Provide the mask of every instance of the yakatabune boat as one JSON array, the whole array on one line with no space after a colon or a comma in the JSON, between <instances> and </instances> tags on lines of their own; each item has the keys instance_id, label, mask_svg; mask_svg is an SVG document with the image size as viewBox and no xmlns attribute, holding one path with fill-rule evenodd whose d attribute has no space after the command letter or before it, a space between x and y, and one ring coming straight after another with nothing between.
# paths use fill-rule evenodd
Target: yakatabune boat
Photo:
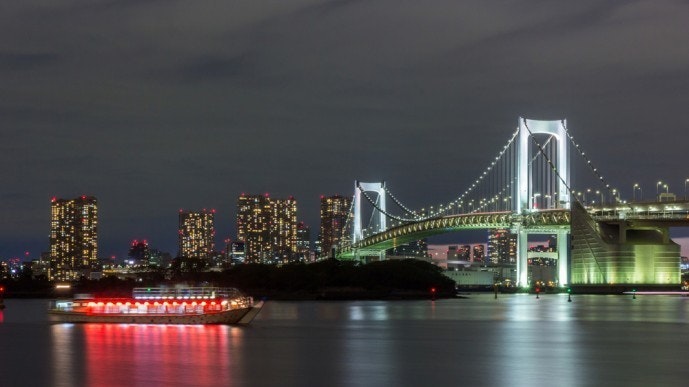
<instances>
[{"instance_id":1,"label":"yakatabune boat","mask_svg":"<svg viewBox=\"0 0 689 387\"><path fill-rule=\"evenodd\" d=\"M244 295L238 290L234 288L202 287L162 287L158 288L134 288L132 298L97 298L87 295L77 295L73 299L52 301L48 312L50 321L58 323L122 323L145 324L248 324L261 309L263 302L254 303L252 298Z\"/></svg>"}]
</instances>

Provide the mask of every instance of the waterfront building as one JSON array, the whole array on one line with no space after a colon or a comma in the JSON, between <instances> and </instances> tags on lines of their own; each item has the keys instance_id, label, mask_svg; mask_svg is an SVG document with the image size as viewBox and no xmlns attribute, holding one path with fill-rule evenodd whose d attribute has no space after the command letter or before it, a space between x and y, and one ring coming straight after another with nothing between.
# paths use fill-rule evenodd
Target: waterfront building
<instances>
[{"instance_id":1,"label":"waterfront building","mask_svg":"<svg viewBox=\"0 0 689 387\"><path fill-rule=\"evenodd\" d=\"M426 260L429 257L428 252L428 245L426 239L422 239L414 241L407 244L401 245L387 251L386 254L387 256L400 257L422 259Z\"/></svg>"},{"instance_id":2,"label":"waterfront building","mask_svg":"<svg viewBox=\"0 0 689 387\"><path fill-rule=\"evenodd\" d=\"M191 211L179 210L179 217L178 242L178 257L206 259L210 258L214 250L215 245L214 243L215 235L214 218L215 210L208 211L205 209L201 211Z\"/></svg>"},{"instance_id":3,"label":"waterfront building","mask_svg":"<svg viewBox=\"0 0 689 387\"><path fill-rule=\"evenodd\" d=\"M241 194L237 201L237 241L244 243L244 258L247 263L279 263L289 261L297 250L297 201L292 197L281 199L271 198L268 194L262 195L253 195Z\"/></svg>"},{"instance_id":4,"label":"waterfront building","mask_svg":"<svg viewBox=\"0 0 689 387\"><path fill-rule=\"evenodd\" d=\"M291 196L285 199L275 199L271 198L272 206L272 214L270 222L271 240L271 248L273 251L273 256L277 263L285 263L291 261L297 250L297 204L295 198Z\"/></svg>"},{"instance_id":5,"label":"waterfront building","mask_svg":"<svg viewBox=\"0 0 689 387\"><path fill-rule=\"evenodd\" d=\"M508 230L504 229L498 229L494 230L490 230L488 238L488 259L491 264L516 264L517 248L517 235L512 233Z\"/></svg>"},{"instance_id":6,"label":"waterfront building","mask_svg":"<svg viewBox=\"0 0 689 387\"><path fill-rule=\"evenodd\" d=\"M338 246L343 236L343 232L350 212L351 202L351 198L338 195L332 196L321 196L320 203L320 218L321 222L320 227L319 241L320 257L334 257L332 251L334 247Z\"/></svg>"},{"instance_id":7,"label":"waterfront building","mask_svg":"<svg viewBox=\"0 0 689 387\"><path fill-rule=\"evenodd\" d=\"M467 262L471 261L471 255L472 249L470 245L466 244L464 245L460 245L457 249L457 259Z\"/></svg>"},{"instance_id":8,"label":"waterfront building","mask_svg":"<svg viewBox=\"0 0 689 387\"><path fill-rule=\"evenodd\" d=\"M245 243L241 241L235 241L231 242L230 249L230 258L232 263L245 263Z\"/></svg>"},{"instance_id":9,"label":"waterfront building","mask_svg":"<svg viewBox=\"0 0 689 387\"><path fill-rule=\"evenodd\" d=\"M149 265L150 260L151 256L147 240L133 240L130 245L130 248L128 252L128 260L130 265Z\"/></svg>"},{"instance_id":10,"label":"waterfront building","mask_svg":"<svg viewBox=\"0 0 689 387\"><path fill-rule=\"evenodd\" d=\"M68 281L77 280L82 276L89 276L90 272L98 269L98 206L96 197L86 195L73 199L65 199L51 198L50 259L50 269L48 274L49 280L60 281Z\"/></svg>"},{"instance_id":11,"label":"waterfront building","mask_svg":"<svg viewBox=\"0 0 689 387\"><path fill-rule=\"evenodd\" d=\"M241 194L237 201L237 240L244 243L244 253L245 261L249 263L256 263L261 262L272 254L265 254L270 251L270 219L272 214L270 199L268 195L249 195Z\"/></svg>"},{"instance_id":12,"label":"waterfront building","mask_svg":"<svg viewBox=\"0 0 689 387\"><path fill-rule=\"evenodd\" d=\"M485 245L483 244L474 244L472 248L472 262L483 263L485 260Z\"/></svg>"},{"instance_id":13,"label":"waterfront building","mask_svg":"<svg viewBox=\"0 0 689 387\"><path fill-rule=\"evenodd\" d=\"M298 222L296 230L296 253L298 261L309 261L309 257L311 249L310 232L310 227L303 222Z\"/></svg>"},{"instance_id":14,"label":"waterfront building","mask_svg":"<svg viewBox=\"0 0 689 387\"><path fill-rule=\"evenodd\" d=\"M155 267L161 268L165 268L169 267L173 259L171 254L167 252L163 252L157 249L149 249L149 265Z\"/></svg>"}]
</instances>

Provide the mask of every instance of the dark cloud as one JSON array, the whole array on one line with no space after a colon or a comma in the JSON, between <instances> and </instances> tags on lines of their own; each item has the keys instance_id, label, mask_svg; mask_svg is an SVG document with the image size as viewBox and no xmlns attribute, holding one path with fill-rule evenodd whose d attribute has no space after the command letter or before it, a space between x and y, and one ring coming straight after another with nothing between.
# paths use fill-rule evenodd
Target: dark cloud
<instances>
[{"instance_id":1,"label":"dark cloud","mask_svg":"<svg viewBox=\"0 0 689 387\"><path fill-rule=\"evenodd\" d=\"M181 68L179 72L172 75L178 79L188 79L192 81L219 80L230 78L249 78L253 77L255 66L248 54L229 57L221 57L213 55L205 55L195 59Z\"/></svg>"},{"instance_id":2,"label":"dark cloud","mask_svg":"<svg viewBox=\"0 0 689 387\"><path fill-rule=\"evenodd\" d=\"M28 53L6 52L0 52L0 71L28 71L36 68L54 63L58 60L58 55L53 53Z\"/></svg>"},{"instance_id":3,"label":"dark cloud","mask_svg":"<svg viewBox=\"0 0 689 387\"><path fill-rule=\"evenodd\" d=\"M685 46L689 30L689 5L684 1L572 2L528 1L317 1L249 0L225 2L193 1L64 1L30 0L3 4L0 14L0 150L2 211L21 226L0 228L0 257L46 250L50 197L92 194L100 199L102 254L124 254L129 239L145 236L157 247L174 252L177 209L217 207L219 235L233 234L235 196L244 191L297 196L301 217L317 229L319 194L352 193L354 179L383 180L410 206L422 207L456 198L510 137L519 116L548 119L567 118L572 133L609 178L625 192L637 181L651 187L660 178L680 193L687 177L685 144L689 125L689 52Z\"/></svg>"}]
</instances>

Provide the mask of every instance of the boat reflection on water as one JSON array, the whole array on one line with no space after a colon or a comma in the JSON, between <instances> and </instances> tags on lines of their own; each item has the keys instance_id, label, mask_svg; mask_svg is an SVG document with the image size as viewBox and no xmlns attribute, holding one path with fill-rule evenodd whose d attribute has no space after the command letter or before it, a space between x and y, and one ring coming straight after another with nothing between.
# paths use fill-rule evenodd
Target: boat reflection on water
<instances>
[{"instance_id":1,"label":"boat reflection on water","mask_svg":"<svg viewBox=\"0 0 689 387\"><path fill-rule=\"evenodd\" d=\"M229 386L234 381L244 380L240 354L243 346L243 332L241 328L223 325L160 325L126 324L60 324L52 326L54 378L58 385L69 385L110 386L121 385L123 380L135 380L144 382L148 385L158 385L173 386L178 385Z\"/></svg>"}]
</instances>

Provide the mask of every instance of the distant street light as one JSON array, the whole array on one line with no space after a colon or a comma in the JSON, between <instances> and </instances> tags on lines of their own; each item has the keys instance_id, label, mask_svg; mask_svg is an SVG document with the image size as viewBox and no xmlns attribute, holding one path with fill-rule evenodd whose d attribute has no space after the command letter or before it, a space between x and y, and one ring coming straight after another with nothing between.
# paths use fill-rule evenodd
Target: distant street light
<instances>
[{"instance_id":1,"label":"distant street light","mask_svg":"<svg viewBox=\"0 0 689 387\"><path fill-rule=\"evenodd\" d=\"M591 193L593 191L589 188L588 187L584 193L584 202L586 202L586 195L587 193Z\"/></svg>"},{"instance_id":2,"label":"distant street light","mask_svg":"<svg viewBox=\"0 0 689 387\"><path fill-rule=\"evenodd\" d=\"M689 182L689 178L685 180L684 189L684 199L687 200L687 185Z\"/></svg>"},{"instance_id":3,"label":"distant street light","mask_svg":"<svg viewBox=\"0 0 689 387\"><path fill-rule=\"evenodd\" d=\"M659 187L663 184L662 181L658 181L656 185L656 193L658 196L659 192Z\"/></svg>"},{"instance_id":4,"label":"distant street light","mask_svg":"<svg viewBox=\"0 0 689 387\"><path fill-rule=\"evenodd\" d=\"M637 188L640 192L640 194L639 201L643 201L642 189L639 185L638 183L635 183L633 187L633 201L637 200L636 199L636 193L635 195ZM687 179L688 180L689 182L689 179Z\"/></svg>"}]
</instances>

